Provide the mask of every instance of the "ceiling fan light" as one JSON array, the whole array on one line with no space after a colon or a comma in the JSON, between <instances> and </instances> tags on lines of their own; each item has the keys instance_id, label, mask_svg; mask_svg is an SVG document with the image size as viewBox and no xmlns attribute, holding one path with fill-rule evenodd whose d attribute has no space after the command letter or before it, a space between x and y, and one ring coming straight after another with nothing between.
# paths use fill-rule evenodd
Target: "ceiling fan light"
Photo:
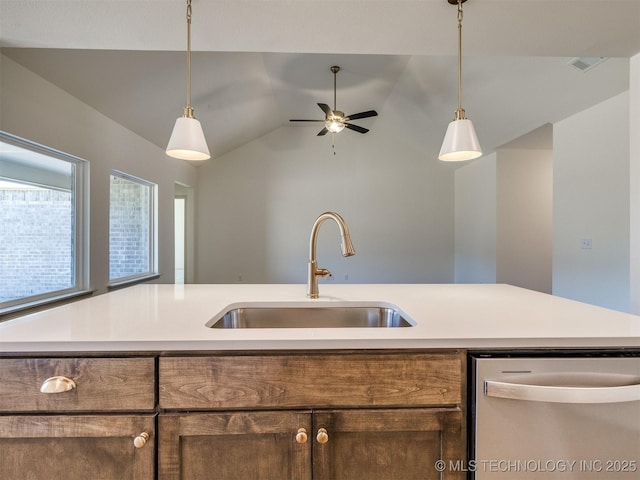
<instances>
[{"instance_id":1,"label":"ceiling fan light","mask_svg":"<svg viewBox=\"0 0 640 480\"><path fill-rule=\"evenodd\" d=\"M338 133L342 131L345 127L345 123L342 121L338 119L330 119L325 122L325 126L329 132L334 133Z\"/></svg>"},{"instance_id":2,"label":"ceiling fan light","mask_svg":"<svg viewBox=\"0 0 640 480\"><path fill-rule=\"evenodd\" d=\"M166 154L177 159L198 161L207 160L211 157L204 135L202 127L199 121L193 117L182 116L177 119L166 149Z\"/></svg>"},{"instance_id":3,"label":"ceiling fan light","mask_svg":"<svg viewBox=\"0 0 640 480\"><path fill-rule=\"evenodd\" d=\"M471 120L465 118L454 120L449 123L438 158L443 161L465 161L474 159L480 157L482 153L476 133Z\"/></svg>"}]
</instances>

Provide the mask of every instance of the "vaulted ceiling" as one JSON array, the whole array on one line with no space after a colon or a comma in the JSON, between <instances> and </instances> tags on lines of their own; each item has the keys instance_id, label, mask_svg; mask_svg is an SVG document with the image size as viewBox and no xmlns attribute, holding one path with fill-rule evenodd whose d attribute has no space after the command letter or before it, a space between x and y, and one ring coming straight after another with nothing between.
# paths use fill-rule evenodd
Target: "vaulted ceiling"
<instances>
[{"instance_id":1,"label":"vaulted ceiling","mask_svg":"<svg viewBox=\"0 0 640 480\"><path fill-rule=\"evenodd\" d=\"M288 123L289 118L323 118L317 102L333 104L331 64L344 68L338 75L338 108L348 114L370 109L396 115L400 135L433 156L456 107L457 44L456 9L445 0L193 0L193 104L215 158ZM628 57L640 52L640 0L470 0L464 4L464 34L463 105L475 125L485 151L489 151L543 124L559 120L628 88ZM186 0L0 0L0 45L6 55L138 134L164 149L176 117L181 115L185 100ZM567 65L573 56L614 56L586 73ZM318 127L292 125L292 135L316 135ZM375 133L376 118L356 122Z\"/></svg>"}]
</instances>

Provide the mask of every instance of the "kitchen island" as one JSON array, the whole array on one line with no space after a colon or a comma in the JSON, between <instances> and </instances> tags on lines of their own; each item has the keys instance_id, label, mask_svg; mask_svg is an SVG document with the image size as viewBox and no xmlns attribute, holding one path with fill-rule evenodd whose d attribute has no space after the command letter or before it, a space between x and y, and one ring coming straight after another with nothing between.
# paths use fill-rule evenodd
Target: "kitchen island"
<instances>
[{"instance_id":1,"label":"kitchen island","mask_svg":"<svg viewBox=\"0 0 640 480\"><path fill-rule=\"evenodd\" d=\"M559 348L640 347L640 317L508 285L393 284L345 285L321 284L320 299L306 299L304 285L183 285L150 284L135 286L0 323L0 352L128 351L191 350L274 350L438 348ZM373 302L393 305L415 324L411 327L401 328L242 329L230 330L206 328L205 323L235 305L313 305L340 306Z\"/></svg>"},{"instance_id":2,"label":"kitchen island","mask_svg":"<svg viewBox=\"0 0 640 480\"><path fill-rule=\"evenodd\" d=\"M0 401L0 478L20 478L26 470L31 478L87 478L97 471L107 480L183 480L207 477L214 469L222 480L320 480L384 478L391 480L412 478L460 480L466 477L462 468L445 468L467 462L467 352L499 349L636 350L640 344L640 317L506 285L321 285L319 299L306 299L304 285L138 285L0 323L0 377L4 382ZM412 326L395 328L293 328L217 329L204 326L234 307L362 306L371 304L397 309Z\"/></svg>"}]
</instances>

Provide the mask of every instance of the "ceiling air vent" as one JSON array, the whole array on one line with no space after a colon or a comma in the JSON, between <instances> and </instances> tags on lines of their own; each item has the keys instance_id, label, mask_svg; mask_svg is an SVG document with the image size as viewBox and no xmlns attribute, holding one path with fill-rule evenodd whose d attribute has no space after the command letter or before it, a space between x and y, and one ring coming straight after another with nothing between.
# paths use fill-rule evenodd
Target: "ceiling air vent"
<instances>
[{"instance_id":1,"label":"ceiling air vent","mask_svg":"<svg viewBox=\"0 0 640 480\"><path fill-rule=\"evenodd\" d=\"M569 63L569 65L583 72L585 72L593 68L603 62L608 58L606 57L577 57L572 59Z\"/></svg>"}]
</instances>

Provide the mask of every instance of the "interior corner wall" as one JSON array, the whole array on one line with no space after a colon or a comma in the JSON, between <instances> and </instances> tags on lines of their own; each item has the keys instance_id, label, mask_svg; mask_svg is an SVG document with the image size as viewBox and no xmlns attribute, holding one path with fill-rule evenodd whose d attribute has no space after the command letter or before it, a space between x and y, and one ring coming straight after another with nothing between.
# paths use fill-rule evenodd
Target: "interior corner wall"
<instances>
[{"instance_id":1,"label":"interior corner wall","mask_svg":"<svg viewBox=\"0 0 640 480\"><path fill-rule=\"evenodd\" d=\"M630 141L630 267L630 312L636 314L640 314L640 52L630 59L629 121Z\"/></svg>"},{"instance_id":2,"label":"interior corner wall","mask_svg":"<svg viewBox=\"0 0 640 480\"><path fill-rule=\"evenodd\" d=\"M167 157L163 150L98 112L74 97L5 56L0 55L0 129L26 139L79 157L89 161L90 191L90 287L100 293L106 292L109 279L109 173L113 168L158 184L158 265L161 276L157 283L174 283L174 227L173 223L174 183L179 182L186 185L196 185L196 169L187 163Z\"/></svg>"},{"instance_id":3,"label":"interior corner wall","mask_svg":"<svg viewBox=\"0 0 640 480\"><path fill-rule=\"evenodd\" d=\"M452 283L454 268L454 170L396 139L377 118L372 134L360 135L348 130L335 136L335 156L331 136L317 137L315 127L282 127L200 167L198 173L197 281L203 283L306 283L310 233L315 219L324 211L334 211L345 217L356 252L355 256L345 258L340 255L340 236L334 221L325 221L319 231L317 249L318 265L332 271L333 277L320 282L351 283Z\"/></svg>"},{"instance_id":4,"label":"interior corner wall","mask_svg":"<svg viewBox=\"0 0 640 480\"><path fill-rule=\"evenodd\" d=\"M630 307L630 134L629 130L630 108L630 92L625 92L555 124L553 132L554 160L554 195L553 294L622 311L628 311ZM591 239L591 249L581 248L583 239Z\"/></svg>"},{"instance_id":5,"label":"interior corner wall","mask_svg":"<svg viewBox=\"0 0 640 480\"><path fill-rule=\"evenodd\" d=\"M468 164L456 170L455 177L455 283L496 283L496 154L492 153Z\"/></svg>"},{"instance_id":6,"label":"interior corner wall","mask_svg":"<svg viewBox=\"0 0 640 480\"><path fill-rule=\"evenodd\" d=\"M541 149L498 149L497 154L497 171L496 194L497 198L496 281L551 294L552 286L552 205L553 201L552 194L553 159L551 150Z\"/></svg>"}]
</instances>

